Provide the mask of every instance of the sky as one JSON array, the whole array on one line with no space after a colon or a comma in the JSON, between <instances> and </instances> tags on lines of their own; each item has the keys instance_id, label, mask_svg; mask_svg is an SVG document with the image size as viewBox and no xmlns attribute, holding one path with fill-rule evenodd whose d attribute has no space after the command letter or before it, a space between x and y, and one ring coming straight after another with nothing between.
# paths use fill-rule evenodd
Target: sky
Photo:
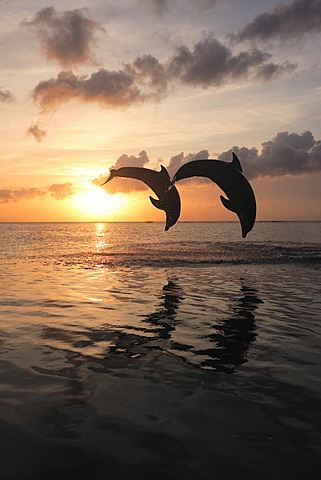
<instances>
[{"instance_id":1,"label":"sky","mask_svg":"<svg viewBox=\"0 0 321 480\"><path fill-rule=\"evenodd\" d=\"M184 162L196 159L232 160L232 151L238 155L245 175L252 185L257 201L257 220L321 220L321 0L260 0L106 0L78 2L26 0L0 0L0 49L1 53L0 80L0 166L0 221L163 221L166 215L149 203L150 191L142 182L117 178L101 188L112 167L137 166L159 170L163 164L172 176ZM176 183L182 202L181 221L237 220L236 216L221 205L219 188L211 181L198 182L191 180Z\"/></svg>"}]
</instances>

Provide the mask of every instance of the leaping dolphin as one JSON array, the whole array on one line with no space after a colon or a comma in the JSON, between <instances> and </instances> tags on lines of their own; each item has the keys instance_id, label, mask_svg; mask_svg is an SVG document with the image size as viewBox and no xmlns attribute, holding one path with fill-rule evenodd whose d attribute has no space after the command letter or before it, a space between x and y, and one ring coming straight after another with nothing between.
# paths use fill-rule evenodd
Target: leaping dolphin
<instances>
[{"instance_id":1,"label":"leaping dolphin","mask_svg":"<svg viewBox=\"0 0 321 480\"><path fill-rule=\"evenodd\" d=\"M241 223L242 237L245 238L247 234L254 226L256 215L256 202L254 193L250 184L242 172L242 168L239 160L235 153L233 153L233 159L230 163L219 160L197 160L189 162L181 166L175 174L173 180L173 184L178 181L187 178L195 176L207 177L217 184L224 192L228 198L220 197L222 204L229 210L236 213Z\"/></svg>"},{"instance_id":2,"label":"leaping dolphin","mask_svg":"<svg viewBox=\"0 0 321 480\"><path fill-rule=\"evenodd\" d=\"M165 231L166 231L177 222L180 214L181 206L180 197L176 187L173 186L169 176L168 172L164 166L161 166L161 171L159 172L150 169L139 167L122 167L118 169L111 169L109 178L101 185L104 185L115 177L122 177L131 178L143 181L146 185L154 191L158 198L149 197L152 204L157 208L166 211L166 220Z\"/></svg>"}]
</instances>

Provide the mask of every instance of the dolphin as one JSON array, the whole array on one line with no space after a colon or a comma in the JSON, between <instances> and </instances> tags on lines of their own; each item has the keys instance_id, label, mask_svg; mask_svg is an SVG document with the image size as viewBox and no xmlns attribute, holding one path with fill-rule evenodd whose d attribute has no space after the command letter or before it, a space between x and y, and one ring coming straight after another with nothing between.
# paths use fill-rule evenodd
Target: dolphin
<instances>
[{"instance_id":1,"label":"dolphin","mask_svg":"<svg viewBox=\"0 0 321 480\"><path fill-rule=\"evenodd\" d=\"M166 231L177 222L180 214L181 207L180 196L175 186L174 189L172 183L170 180L169 174L165 167L161 165L161 171L159 172L150 169L139 167L122 167L118 169L111 169L109 178L101 185L104 185L115 177L122 177L131 178L143 181L146 185L154 191L158 198L149 197L152 204L157 208L166 211L166 220L165 231Z\"/></svg>"},{"instance_id":2,"label":"dolphin","mask_svg":"<svg viewBox=\"0 0 321 480\"><path fill-rule=\"evenodd\" d=\"M230 163L219 160L197 160L189 162L181 166L175 174L173 178L172 184L180 180L194 176L207 177L217 184L221 188L228 198L220 196L222 204L229 210L236 213L241 223L242 237L245 238L248 232L251 231L254 225L256 216L256 202L254 193L250 184L242 172L242 168L239 160L235 153L233 153L233 159Z\"/></svg>"}]
</instances>

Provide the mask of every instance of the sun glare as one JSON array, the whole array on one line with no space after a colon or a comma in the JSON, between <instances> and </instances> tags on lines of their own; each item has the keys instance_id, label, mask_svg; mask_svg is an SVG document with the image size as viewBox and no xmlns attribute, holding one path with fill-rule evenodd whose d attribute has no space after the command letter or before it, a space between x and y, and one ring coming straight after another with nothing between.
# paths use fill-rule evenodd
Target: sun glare
<instances>
[{"instance_id":1,"label":"sun glare","mask_svg":"<svg viewBox=\"0 0 321 480\"><path fill-rule=\"evenodd\" d=\"M82 211L85 215L93 217L104 217L116 213L123 208L126 202L125 198L119 194L109 194L99 187L94 186L88 190L84 192L74 196L72 204L79 210Z\"/></svg>"}]
</instances>

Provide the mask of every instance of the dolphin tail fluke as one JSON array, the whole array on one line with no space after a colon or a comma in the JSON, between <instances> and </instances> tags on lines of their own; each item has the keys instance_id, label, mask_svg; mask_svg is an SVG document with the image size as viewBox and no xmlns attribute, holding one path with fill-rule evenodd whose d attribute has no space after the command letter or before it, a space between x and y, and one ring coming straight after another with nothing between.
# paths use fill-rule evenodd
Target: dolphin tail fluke
<instances>
[{"instance_id":1,"label":"dolphin tail fluke","mask_svg":"<svg viewBox=\"0 0 321 480\"><path fill-rule=\"evenodd\" d=\"M164 210L162 201L161 201L150 196L149 197L149 198L151 202L155 207L159 209Z\"/></svg>"},{"instance_id":2,"label":"dolphin tail fluke","mask_svg":"<svg viewBox=\"0 0 321 480\"><path fill-rule=\"evenodd\" d=\"M225 198L224 198L221 194L220 199L224 207L228 209L230 211L236 213L236 211L234 207L233 206L231 201Z\"/></svg>"}]
</instances>

